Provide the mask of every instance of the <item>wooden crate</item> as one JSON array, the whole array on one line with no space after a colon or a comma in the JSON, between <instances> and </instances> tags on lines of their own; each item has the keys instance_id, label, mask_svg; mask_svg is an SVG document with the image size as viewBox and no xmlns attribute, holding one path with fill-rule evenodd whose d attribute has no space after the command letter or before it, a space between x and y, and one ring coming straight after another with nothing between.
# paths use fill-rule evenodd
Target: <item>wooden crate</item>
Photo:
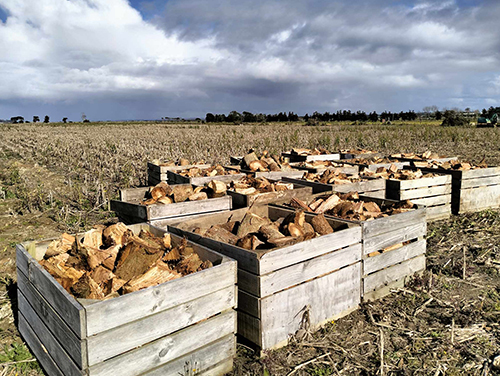
<instances>
[{"instance_id":1,"label":"wooden crate","mask_svg":"<svg viewBox=\"0 0 500 376\"><path fill-rule=\"evenodd\" d=\"M329 154L311 155L297 155L290 152L284 152L283 151L282 156L288 159L290 163L297 162L304 162L317 161L336 160L334 161L340 160L340 154L338 153Z\"/></svg>"},{"instance_id":2,"label":"wooden crate","mask_svg":"<svg viewBox=\"0 0 500 376\"><path fill-rule=\"evenodd\" d=\"M342 163L355 165L358 166L361 171L361 172L366 168L371 171L376 171L377 169L382 167L388 169L393 165L394 165L399 169L403 169L405 165L406 166L407 166L411 165L409 161L396 161L389 163L368 164L349 162L349 159L345 160L341 160Z\"/></svg>"},{"instance_id":3,"label":"wooden crate","mask_svg":"<svg viewBox=\"0 0 500 376\"><path fill-rule=\"evenodd\" d=\"M42 241L16 246L19 317L19 331L49 376L62 375L68 376L83 375L185 375L186 366L204 375L222 375L231 370L235 354L236 308L236 262L211 250L196 244L191 244L203 260L212 260L214 267L152 287L104 301L75 299L36 261L42 258L50 241ZM143 224L129 227L136 233L144 228L160 236L165 232L149 225ZM173 244L180 242L180 237L172 236Z\"/></svg>"},{"instance_id":4,"label":"wooden crate","mask_svg":"<svg viewBox=\"0 0 500 376\"><path fill-rule=\"evenodd\" d=\"M228 210L232 210L232 196L227 196L197 201L189 201L178 203L173 203L168 205L160 204L144 205L140 204L146 193L150 187L142 187L140 188L120 189L120 200L110 200L111 210L116 212L119 219L128 224L147 222L151 224L155 224L159 221L181 217L197 215L204 213L214 212Z\"/></svg>"},{"instance_id":5,"label":"wooden crate","mask_svg":"<svg viewBox=\"0 0 500 376\"><path fill-rule=\"evenodd\" d=\"M178 171L195 167L200 168L208 168L212 166L208 164L199 164L184 166L162 166L149 162L147 163L148 175L148 185L156 185L163 181L164 182L168 182L168 171Z\"/></svg>"},{"instance_id":6,"label":"wooden crate","mask_svg":"<svg viewBox=\"0 0 500 376\"><path fill-rule=\"evenodd\" d=\"M381 297L390 293L391 288L403 285L406 280L414 274L425 270L425 262L426 242L425 237L427 229L426 212L426 207L418 207L418 209L368 221L352 221L326 215L325 216L345 223L361 225L362 231L362 245L363 249L362 264L362 296L365 301ZM361 200L375 202L380 205L395 203L397 201L361 196ZM401 243L408 243L397 249L380 252L383 250ZM327 193L315 195L317 197L329 196ZM314 200L310 199L308 203Z\"/></svg>"},{"instance_id":7,"label":"wooden crate","mask_svg":"<svg viewBox=\"0 0 500 376\"><path fill-rule=\"evenodd\" d=\"M356 309L360 303L361 249L361 230L358 225L345 223L332 219L327 219L337 232L289 246L270 250L260 250L252 251L203 237L191 231L196 228L207 229L212 225L225 223L230 219L234 221L241 220L249 210L245 208L232 211L228 213L219 213L203 218L169 226L171 231L238 260L238 334L261 349L270 349L286 345L290 336L300 330L307 316L312 329L334 319L345 315ZM253 207L251 211L274 220L293 212L289 209L271 205ZM307 214L306 219L309 223L314 214Z\"/></svg>"},{"instance_id":8,"label":"wooden crate","mask_svg":"<svg viewBox=\"0 0 500 376\"><path fill-rule=\"evenodd\" d=\"M300 170L306 171L312 173L321 173L325 171L330 169L334 170L338 170L342 173L350 175L354 175L354 176L359 174L359 166L352 165L340 163L338 167L333 166L329 167L309 167L299 165L303 162L298 162L289 164L294 168Z\"/></svg>"},{"instance_id":9,"label":"wooden crate","mask_svg":"<svg viewBox=\"0 0 500 376\"><path fill-rule=\"evenodd\" d=\"M377 158L381 158L385 156L383 153L374 152L372 153L365 153L345 152L341 152L340 155L340 159L342 160L360 158L370 158L372 157Z\"/></svg>"},{"instance_id":10,"label":"wooden crate","mask_svg":"<svg viewBox=\"0 0 500 376\"><path fill-rule=\"evenodd\" d=\"M453 214L459 214L475 212L490 209L500 208L500 167L491 167L464 171L458 170L449 170L441 168L418 168L424 172L447 174L452 176L452 197L451 208Z\"/></svg>"},{"instance_id":11,"label":"wooden crate","mask_svg":"<svg viewBox=\"0 0 500 376\"><path fill-rule=\"evenodd\" d=\"M440 175L440 176L409 180L404 180L388 179L386 182L386 198L396 200L410 200L414 203L420 205L425 205L427 208L427 220L432 221L449 218L451 214L452 188L452 179L451 175Z\"/></svg>"},{"instance_id":12,"label":"wooden crate","mask_svg":"<svg viewBox=\"0 0 500 376\"><path fill-rule=\"evenodd\" d=\"M385 183L384 179L366 179L366 181L348 183L346 184L326 184L318 182L312 182L300 179L283 178L284 181L311 187L314 194L319 193L333 191L335 192L346 193L355 191L366 196L381 198L385 198L386 183Z\"/></svg>"},{"instance_id":13,"label":"wooden crate","mask_svg":"<svg viewBox=\"0 0 500 376\"><path fill-rule=\"evenodd\" d=\"M236 192L228 188L227 194L232 197L233 207L238 208L248 207L254 205L260 205L272 203L281 203L288 202L293 198L305 199L312 195L313 191L311 187L295 183L293 185L293 189L284 191L272 192L259 193L248 195Z\"/></svg>"},{"instance_id":14,"label":"wooden crate","mask_svg":"<svg viewBox=\"0 0 500 376\"><path fill-rule=\"evenodd\" d=\"M174 184L190 184L198 186L202 186L209 182L213 180L217 180L223 182L229 182L240 179L246 176L246 174L242 173L231 174L223 175L210 176L196 177L190 177L184 176L180 174L175 171L169 171L167 172L169 183Z\"/></svg>"}]
</instances>

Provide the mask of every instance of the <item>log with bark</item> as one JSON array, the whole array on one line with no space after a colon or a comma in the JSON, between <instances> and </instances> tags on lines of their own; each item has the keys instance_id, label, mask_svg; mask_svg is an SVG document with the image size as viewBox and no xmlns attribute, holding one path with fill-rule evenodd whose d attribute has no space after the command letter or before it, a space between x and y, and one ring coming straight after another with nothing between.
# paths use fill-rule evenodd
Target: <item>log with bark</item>
<instances>
[{"instance_id":1,"label":"log with bark","mask_svg":"<svg viewBox=\"0 0 500 376\"><path fill-rule=\"evenodd\" d=\"M241 194L249 195L261 193L274 192L285 191L294 189L293 183L282 182L282 181L273 182L263 177L256 178L249 175L239 180L231 182L227 186L228 189Z\"/></svg>"},{"instance_id":2,"label":"log with bark","mask_svg":"<svg viewBox=\"0 0 500 376\"><path fill-rule=\"evenodd\" d=\"M211 191L208 187L194 187L190 185L169 185L164 182L162 182L157 185L149 189L145 194L144 198L141 202L141 204L146 205L161 204L166 205L188 201L198 201L207 199L212 196ZM225 191L222 193L215 197L218 197L225 195Z\"/></svg>"},{"instance_id":3,"label":"log with bark","mask_svg":"<svg viewBox=\"0 0 500 376\"><path fill-rule=\"evenodd\" d=\"M58 239L51 242L40 264L71 294L77 298L90 299L109 299L120 295L163 283L212 266L210 261L201 259L194 249L188 245L187 240L183 239L177 246L173 246L170 234L164 234L161 238L148 231L142 229L138 235L134 235L130 229L121 222L110 226L98 226L88 231L79 238L65 233Z\"/></svg>"},{"instance_id":4,"label":"log with bark","mask_svg":"<svg viewBox=\"0 0 500 376\"><path fill-rule=\"evenodd\" d=\"M240 165L239 165L241 169L249 170L255 172L283 171L289 171L294 169L283 158L275 155L270 155L268 151L263 151L259 157L252 148L251 149L241 160Z\"/></svg>"}]
</instances>

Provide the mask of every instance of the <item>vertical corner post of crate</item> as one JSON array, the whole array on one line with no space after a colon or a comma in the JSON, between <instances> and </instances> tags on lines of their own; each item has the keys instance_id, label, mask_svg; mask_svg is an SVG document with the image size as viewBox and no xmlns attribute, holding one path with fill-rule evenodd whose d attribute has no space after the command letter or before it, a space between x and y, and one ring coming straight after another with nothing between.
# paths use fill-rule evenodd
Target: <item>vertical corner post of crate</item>
<instances>
[{"instance_id":1,"label":"vertical corner post of crate","mask_svg":"<svg viewBox=\"0 0 500 376\"><path fill-rule=\"evenodd\" d=\"M368 301L378 299L390 293L392 289L403 287L407 280L416 273L425 271L426 233L427 229L426 208L422 207L411 211L397 214L384 218L380 218L362 223L363 233L363 248L362 293L364 301Z\"/></svg>"}]
</instances>

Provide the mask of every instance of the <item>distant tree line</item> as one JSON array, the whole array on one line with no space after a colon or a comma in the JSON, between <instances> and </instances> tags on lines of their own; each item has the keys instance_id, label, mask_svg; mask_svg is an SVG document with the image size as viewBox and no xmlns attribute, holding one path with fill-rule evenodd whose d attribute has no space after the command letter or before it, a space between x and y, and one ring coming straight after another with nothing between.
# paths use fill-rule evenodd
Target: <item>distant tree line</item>
<instances>
[{"instance_id":1,"label":"distant tree line","mask_svg":"<svg viewBox=\"0 0 500 376\"><path fill-rule=\"evenodd\" d=\"M300 116L292 112L281 112L278 114L255 114L245 111L241 113L235 111L231 111L228 115L222 114L217 114L207 113L205 119L207 123L219 122L250 123L273 122L277 122L298 121Z\"/></svg>"}]
</instances>

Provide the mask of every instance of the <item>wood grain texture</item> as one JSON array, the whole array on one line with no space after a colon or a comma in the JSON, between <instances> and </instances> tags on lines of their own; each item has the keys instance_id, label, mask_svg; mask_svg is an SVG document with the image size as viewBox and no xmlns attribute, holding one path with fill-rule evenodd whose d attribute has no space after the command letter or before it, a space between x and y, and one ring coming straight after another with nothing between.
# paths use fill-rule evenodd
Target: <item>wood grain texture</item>
<instances>
[{"instance_id":1,"label":"wood grain texture","mask_svg":"<svg viewBox=\"0 0 500 376\"><path fill-rule=\"evenodd\" d=\"M59 315L42 296L31 284L23 273L18 268L17 277L18 294L22 294L34 310L57 340L63 347L71 358L78 366L82 368L86 367L86 355L84 347L81 340L73 332Z\"/></svg>"},{"instance_id":2,"label":"wood grain texture","mask_svg":"<svg viewBox=\"0 0 500 376\"><path fill-rule=\"evenodd\" d=\"M486 186L460 190L459 195L459 203L458 212L459 214L483 210L500 207L500 185L495 185L491 186ZM453 196L453 204L456 204L456 200Z\"/></svg>"},{"instance_id":3,"label":"wood grain texture","mask_svg":"<svg viewBox=\"0 0 500 376\"><path fill-rule=\"evenodd\" d=\"M131 322L110 330L88 337L87 341L88 347L88 361L91 366L142 345L209 318L221 312L235 308L236 302L236 289L234 285L182 304L156 314ZM120 341L115 340L120 337Z\"/></svg>"},{"instance_id":4,"label":"wood grain texture","mask_svg":"<svg viewBox=\"0 0 500 376\"><path fill-rule=\"evenodd\" d=\"M470 188L486 186L495 185L500 185L500 175L497 175L493 176L477 178L459 180L455 180L454 183L455 183L454 188L456 187L462 189L466 189Z\"/></svg>"},{"instance_id":5,"label":"wood grain texture","mask_svg":"<svg viewBox=\"0 0 500 376\"><path fill-rule=\"evenodd\" d=\"M18 317L19 322L18 325L18 329L23 339L24 339L32 353L34 354L37 360L40 364L46 373L51 376L65 376L59 368L54 361L46 351L44 347L27 321L21 313Z\"/></svg>"},{"instance_id":6,"label":"wood grain texture","mask_svg":"<svg viewBox=\"0 0 500 376\"><path fill-rule=\"evenodd\" d=\"M378 235L369 238L365 237L363 241L363 253L366 255L373 252L381 250L392 245L408 241L426 235L427 227L426 221L423 222L412 224L398 230Z\"/></svg>"},{"instance_id":7,"label":"wood grain texture","mask_svg":"<svg viewBox=\"0 0 500 376\"><path fill-rule=\"evenodd\" d=\"M387 179L387 189L402 190L421 188L437 186L442 185L448 185L452 183L452 177L449 175L442 175L440 176L432 177L416 179L412 180L405 180Z\"/></svg>"},{"instance_id":8,"label":"wood grain texture","mask_svg":"<svg viewBox=\"0 0 500 376\"><path fill-rule=\"evenodd\" d=\"M371 257L366 257L363 262L364 264L364 272L365 276L391 266L413 258L426 252L426 240L424 239L409 244L397 249L383 253L379 255Z\"/></svg>"},{"instance_id":9,"label":"wood grain texture","mask_svg":"<svg viewBox=\"0 0 500 376\"><path fill-rule=\"evenodd\" d=\"M216 180L224 182L229 182L239 180L247 175L242 173L238 174L222 175L202 177L186 177L175 172L169 170L168 175L169 182L173 184L190 184L199 186L203 186L213 180Z\"/></svg>"},{"instance_id":10,"label":"wood grain texture","mask_svg":"<svg viewBox=\"0 0 500 376\"><path fill-rule=\"evenodd\" d=\"M409 200L434 196L452 194L452 187L449 183L449 185L443 185L425 188L420 188L405 190L401 190L399 193L399 200Z\"/></svg>"},{"instance_id":11,"label":"wood grain texture","mask_svg":"<svg viewBox=\"0 0 500 376\"><path fill-rule=\"evenodd\" d=\"M293 198L305 199L313 193L313 189L310 187L298 184L294 184L294 188L290 190L276 192L256 193L258 194L246 195L228 189L227 194L232 197L233 207L237 208L248 207L254 205L263 205L271 203L282 203L289 202Z\"/></svg>"},{"instance_id":12,"label":"wood grain texture","mask_svg":"<svg viewBox=\"0 0 500 376\"><path fill-rule=\"evenodd\" d=\"M445 219L450 217L452 212L451 204L447 204L443 205L430 207L427 208L427 220L428 222L440 220Z\"/></svg>"},{"instance_id":13,"label":"wood grain texture","mask_svg":"<svg viewBox=\"0 0 500 376\"><path fill-rule=\"evenodd\" d=\"M421 255L414 258L375 273L368 275L364 280L364 293L376 290L384 286L389 283L414 274L419 271L424 270L426 265L425 256Z\"/></svg>"},{"instance_id":14,"label":"wood grain texture","mask_svg":"<svg viewBox=\"0 0 500 376\"><path fill-rule=\"evenodd\" d=\"M451 194L445 194L447 195L434 196L423 198L416 199L412 199L411 202L418 205L422 205L427 206L427 211L429 211L429 207L446 204L450 204L452 200Z\"/></svg>"},{"instance_id":15,"label":"wood grain texture","mask_svg":"<svg viewBox=\"0 0 500 376\"><path fill-rule=\"evenodd\" d=\"M132 376L141 374L174 360L185 354L231 334L236 332L236 324L235 326L236 314L234 311L229 311L184 329L173 334L159 339L144 346L138 348L89 368L89 376Z\"/></svg>"}]
</instances>

